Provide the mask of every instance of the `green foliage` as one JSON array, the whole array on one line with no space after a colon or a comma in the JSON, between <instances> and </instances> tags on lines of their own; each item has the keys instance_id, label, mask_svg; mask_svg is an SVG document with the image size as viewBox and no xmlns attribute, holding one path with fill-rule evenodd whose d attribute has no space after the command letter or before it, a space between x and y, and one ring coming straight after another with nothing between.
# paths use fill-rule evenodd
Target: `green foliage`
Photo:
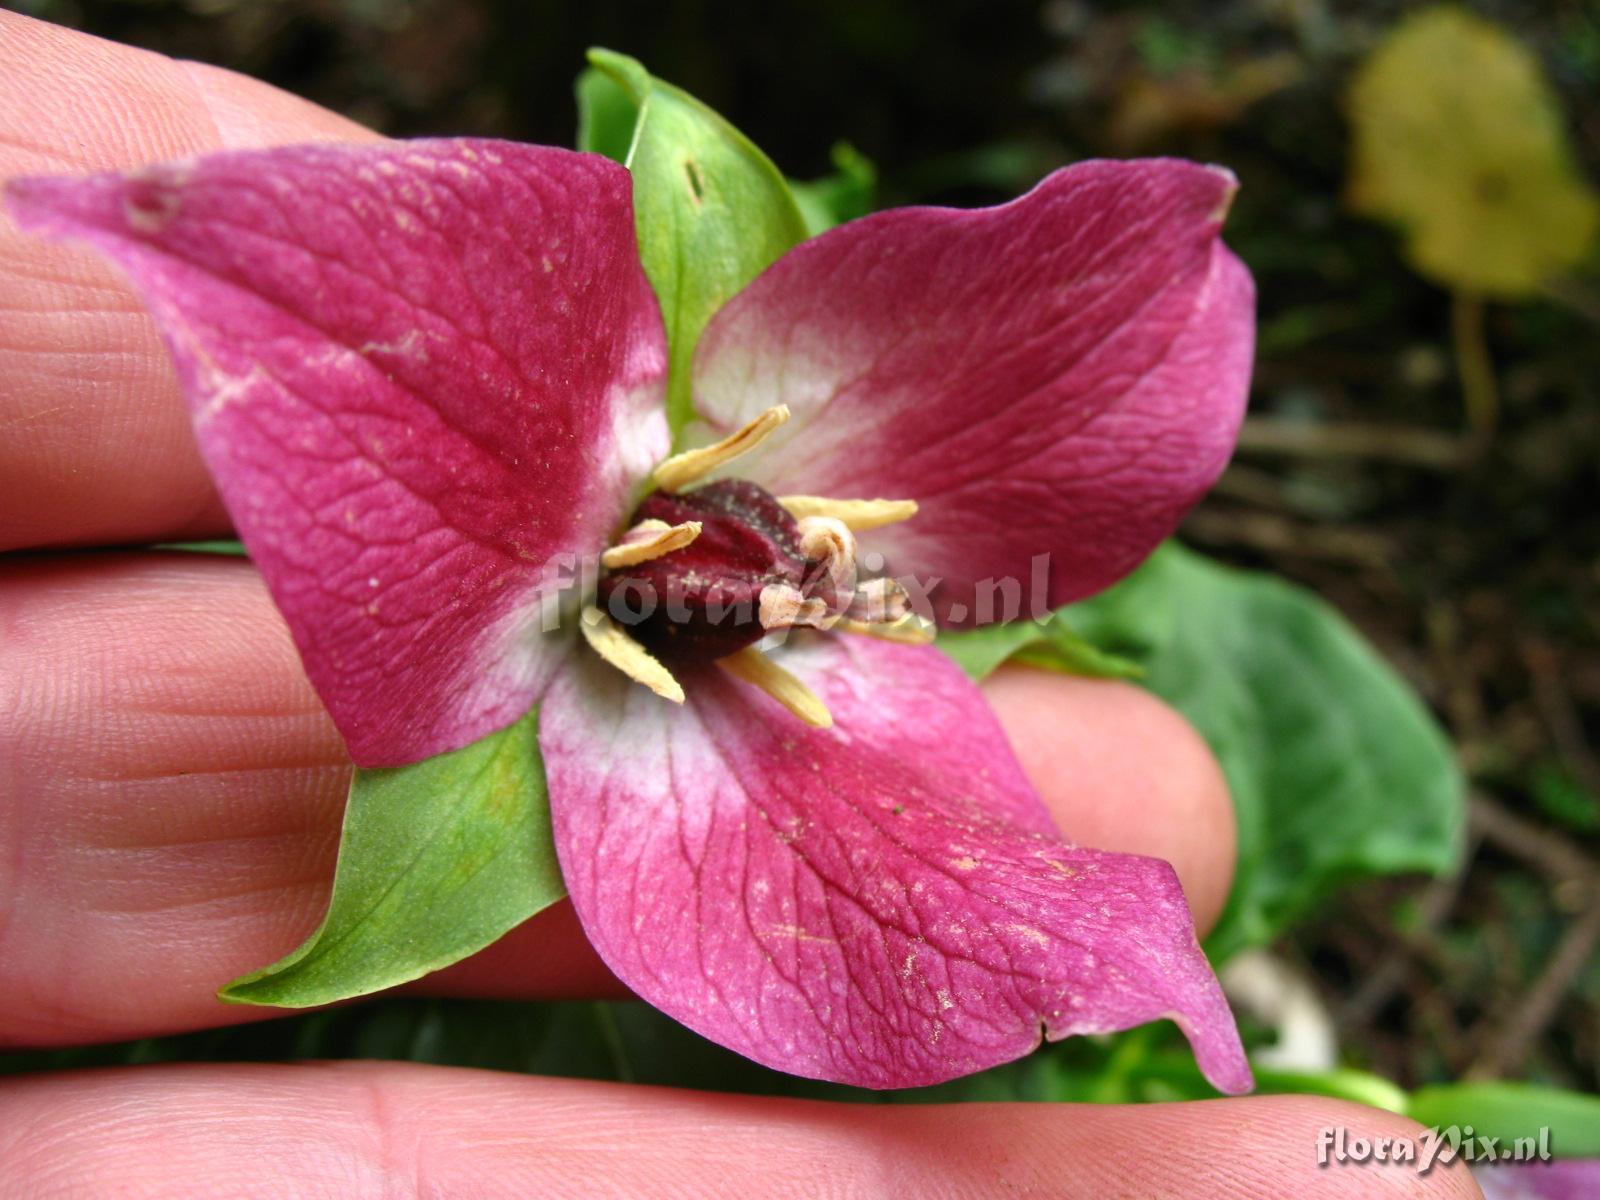
<instances>
[{"instance_id":1,"label":"green foliage","mask_svg":"<svg viewBox=\"0 0 1600 1200\"><path fill-rule=\"evenodd\" d=\"M464 748L405 767L355 772L347 807L331 901L324 922L300 947L278 962L232 982L218 994L224 1001L294 1007L317 1005L375 992L419 977L474 953L565 894L553 848L535 714Z\"/></svg>"},{"instance_id":2,"label":"green foliage","mask_svg":"<svg viewBox=\"0 0 1600 1200\"><path fill-rule=\"evenodd\" d=\"M1539 810L1550 820L1576 832L1592 834L1600 830L1600 800L1568 772L1556 764L1546 764L1534 773L1532 780L1532 796Z\"/></svg>"},{"instance_id":3,"label":"green foliage","mask_svg":"<svg viewBox=\"0 0 1600 1200\"><path fill-rule=\"evenodd\" d=\"M242 543L236 540L218 540L210 541L160 544L153 549L241 557L247 557L248 553Z\"/></svg>"},{"instance_id":4,"label":"green foliage","mask_svg":"<svg viewBox=\"0 0 1600 1200\"><path fill-rule=\"evenodd\" d=\"M1600 198L1576 170L1558 104L1534 56L1500 27L1457 8L1440 6L1414 14L1392 29L1362 67L1349 95L1354 132L1351 201L1359 210L1395 223L1405 232L1409 257L1420 273L1462 291L1516 298L1532 294L1547 280L1583 260L1600 225Z\"/></svg>"},{"instance_id":5,"label":"green foliage","mask_svg":"<svg viewBox=\"0 0 1600 1200\"><path fill-rule=\"evenodd\" d=\"M1405 1113L1426 1126L1472 1126L1476 1134L1500 1139L1503 1148L1508 1150L1517 1139L1535 1137L1542 1126L1550 1128L1549 1145L1555 1155L1565 1158L1600 1157L1600 1097L1519 1083L1497 1081L1424 1087L1412 1095Z\"/></svg>"},{"instance_id":6,"label":"green foliage","mask_svg":"<svg viewBox=\"0 0 1600 1200\"><path fill-rule=\"evenodd\" d=\"M580 146L615 155L627 113L623 98L632 104L636 120L625 162L632 172L641 258L662 308L669 344L668 416L675 434L693 417L690 371L696 341L715 312L775 259L806 236L806 225L783 177L761 151L726 120L687 93L652 77L636 60L598 48L590 52L590 62L616 86L610 89L586 76L579 81Z\"/></svg>"},{"instance_id":7,"label":"green foliage","mask_svg":"<svg viewBox=\"0 0 1600 1200\"><path fill-rule=\"evenodd\" d=\"M1068 607L1032 636L1012 626L941 641L972 674L982 676L1015 648L1046 666L1067 630L1069 648L1086 639L1113 663L1128 661L1144 669L1143 683L1186 715L1208 741L1228 777L1239 823L1239 858L1234 889L1207 947L1217 957L1269 940L1347 879L1367 875L1448 869L1455 860L1464 811L1463 783L1447 738L1407 686L1331 607L1304 590L1268 576L1226 569L1176 545L1168 545L1128 579L1092 600ZM1083 656L1070 650L1065 669L1082 671Z\"/></svg>"},{"instance_id":8,"label":"green foliage","mask_svg":"<svg viewBox=\"0 0 1600 1200\"><path fill-rule=\"evenodd\" d=\"M877 174L875 165L846 141L833 145L831 156L835 170L832 174L811 182L790 181L790 189L801 211L809 236L814 236L835 226L868 214L873 209L877 185Z\"/></svg>"}]
</instances>

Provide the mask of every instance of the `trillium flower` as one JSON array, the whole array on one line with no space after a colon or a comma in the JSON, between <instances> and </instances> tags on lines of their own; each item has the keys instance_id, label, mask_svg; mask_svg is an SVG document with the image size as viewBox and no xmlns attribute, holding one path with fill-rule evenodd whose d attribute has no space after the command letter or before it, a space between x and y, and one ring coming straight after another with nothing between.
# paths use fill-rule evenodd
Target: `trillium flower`
<instances>
[{"instance_id":1,"label":"trillium flower","mask_svg":"<svg viewBox=\"0 0 1600 1200\"><path fill-rule=\"evenodd\" d=\"M1215 479L1230 453L1247 389L1254 326L1252 281L1218 236L1235 184L1226 171L1176 161L1088 162L1054 173L1023 198L990 210L901 209L867 217L798 245L723 307L698 344L691 377L701 444L673 456L663 404L667 351L661 315L639 260L628 172L600 156L480 139L228 152L124 175L22 181L10 199L24 225L88 242L125 268L156 318L175 359L200 446L235 525L293 633L309 676L361 767L404 765L474 742L540 706L540 739L561 869L582 924L605 963L640 996L709 1038L786 1072L876 1087L929 1084L1019 1057L1047 1039L1174 1019L1219 1089L1246 1090L1250 1075L1228 1007L1198 945L1178 880L1166 862L1074 846L1056 829L976 688L927 638L929 617L953 626L987 619L1012 586L1051 608L1094 593L1133 569Z\"/></svg>"}]
</instances>

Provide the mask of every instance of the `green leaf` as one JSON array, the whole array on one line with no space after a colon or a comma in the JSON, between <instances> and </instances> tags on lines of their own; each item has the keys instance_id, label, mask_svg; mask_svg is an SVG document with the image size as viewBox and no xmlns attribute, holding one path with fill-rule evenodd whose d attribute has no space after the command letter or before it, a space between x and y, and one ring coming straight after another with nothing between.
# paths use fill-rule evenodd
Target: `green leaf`
<instances>
[{"instance_id":1,"label":"green leaf","mask_svg":"<svg viewBox=\"0 0 1600 1200\"><path fill-rule=\"evenodd\" d=\"M593 66L581 72L575 87L578 111L578 127L576 145L579 150L601 154L625 165L632 145L639 109L626 88L613 77Z\"/></svg>"},{"instance_id":2,"label":"green leaf","mask_svg":"<svg viewBox=\"0 0 1600 1200\"><path fill-rule=\"evenodd\" d=\"M565 894L552 844L546 789L537 742L537 711L515 724L466 747L406 767L357 771L351 786L329 910L321 926L295 951L268 967L235 980L218 993L223 1001L296 1007L324 1004L396 986L468 957Z\"/></svg>"},{"instance_id":3,"label":"green leaf","mask_svg":"<svg viewBox=\"0 0 1600 1200\"><path fill-rule=\"evenodd\" d=\"M846 141L833 145L831 156L835 172L818 180L808 182L790 181L789 185L802 214L809 236L814 236L838 225L865 215L872 211L876 194L877 174L875 166Z\"/></svg>"},{"instance_id":4,"label":"green leaf","mask_svg":"<svg viewBox=\"0 0 1600 1200\"><path fill-rule=\"evenodd\" d=\"M1143 1103L1214 1098L1218 1093L1202 1074L1173 1025L1153 1024L1099 1039L1065 1042L1048 1049L1055 1070L1052 1085L1044 1099L1060 1102ZM1345 1067L1318 1071L1287 1071L1252 1063L1256 1095L1279 1094L1316 1095L1349 1100L1399 1113L1406 1112L1410 1097L1399 1087L1381 1076Z\"/></svg>"},{"instance_id":5,"label":"green leaf","mask_svg":"<svg viewBox=\"0 0 1600 1200\"><path fill-rule=\"evenodd\" d=\"M1582 262L1600 226L1600 198L1577 170L1558 103L1533 54L1499 26L1455 7L1435 7L1410 15L1385 37L1360 69L1349 96L1354 136L1350 196L1354 208L1399 226L1407 238L1407 254L1420 273L1462 291L1514 298L1530 295L1546 280Z\"/></svg>"},{"instance_id":6,"label":"green leaf","mask_svg":"<svg viewBox=\"0 0 1600 1200\"><path fill-rule=\"evenodd\" d=\"M1482 1082L1425 1087L1414 1093L1405 1111L1408 1116L1428 1127L1472 1126L1476 1134L1500 1139L1503 1148L1509 1149L1518 1138L1536 1138L1541 1128L1549 1128L1549 1148L1560 1158L1600 1157L1600 1097L1528 1084L1508 1082Z\"/></svg>"},{"instance_id":7,"label":"green leaf","mask_svg":"<svg viewBox=\"0 0 1600 1200\"><path fill-rule=\"evenodd\" d=\"M1161 548L1139 571L1104 594L1063 611L1093 644L1144 665L1146 686L1182 711L1204 736L1222 764L1233 795L1239 826L1239 855L1234 888L1207 950L1219 957L1269 940L1349 878L1417 871L1443 873L1456 861L1464 817L1464 786L1450 742L1412 691L1340 615L1313 594L1270 576L1224 568L1174 544Z\"/></svg>"},{"instance_id":8,"label":"green leaf","mask_svg":"<svg viewBox=\"0 0 1600 1200\"><path fill-rule=\"evenodd\" d=\"M248 553L242 543L236 540L209 541L158 544L153 549L242 557L247 557Z\"/></svg>"},{"instance_id":9,"label":"green leaf","mask_svg":"<svg viewBox=\"0 0 1600 1200\"><path fill-rule=\"evenodd\" d=\"M786 182L767 157L725 119L688 94L651 76L635 59L597 48L589 53L590 62L613 81L637 108L637 121L626 162L633 174L636 217L643 266L660 301L669 341L668 416L675 434L693 417L689 370L698 337L718 308L808 233ZM608 152L616 146L621 107L591 84L582 136Z\"/></svg>"},{"instance_id":10,"label":"green leaf","mask_svg":"<svg viewBox=\"0 0 1600 1200\"><path fill-rule=\"evenodd\" d=\"M1535 772L1532 783L1532 794L1538 809L1549 819L1577 832L1590 834L1600 831L1600 798L1585 789L1581 783L1559 765L1546 763Z\"/></svg>"},{"instance_id":11,"label":"green leaf","mask_svg":"<svg viewBox=\"0 0 1600 1200\"><path fill-rule=\"evenodd\" d=\"M936 644L954 659L974 680L981 680L1007 661L1049 668L1063 673L1090 677L1131 679L1142 677L1145 670L1136 662L1100 650L1075 631L1060 611L1041 622L1025 621L992 624L975 630L940 634Z\"/></svg>"}]
</instances>

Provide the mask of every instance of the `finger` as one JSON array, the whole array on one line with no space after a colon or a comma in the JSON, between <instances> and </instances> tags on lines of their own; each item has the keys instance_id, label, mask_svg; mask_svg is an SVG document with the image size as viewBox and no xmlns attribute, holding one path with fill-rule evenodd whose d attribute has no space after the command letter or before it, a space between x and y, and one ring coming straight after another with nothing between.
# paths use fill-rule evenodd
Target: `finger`
<instances>
[{"instance_id":1,"label":"finger","mask_svg":"<svg viewBox=\"0 0 1600 1200\"><path fill-rule=\"evenodd\" d=\"M221 1005L212 994L226 980L278 958L313 930L326 903L350 769L337 734L306 682L286 631L248 563L195 556L128 556L0 565L0 979L0 1044L42 1044L123 1038L269 1016L273 1011ZM518 932L518 979L534 995L618 991L585 943L568 906L562 905Z\"/></svg>"},{"instance_id":2,"label":"finger","mask_svg":"<svg viewBox=\"0 0 1600 1200\"><path fill-rule=\"evenodd\" d=\"M313 929L325 904L349 768L337 736L307 683L283 625L253 569L242 561L178 555L128 555L13 562L0 568L0 765L0 968L0 1038L17 1045L103 1040L229 1023L266 1013L217 1003L213 991L233 976L281 957ZM1085 754L1070 787L1045 777L1046 795L1064 828L1078 835L1082 817L1102 812L1108 848L1127 848L1145 826L1191 818L1197 792L1211 786L1209 760L1175 755L1172 769L1139 782L1111 766L1184 731L1166 709L1123 694L1118 685L1075 685L1054 678L1033 698L1054 742L1070 742L1107 710L1122 714L1097 732L1105 754ZM564 906L525 924L487 952L427 981L428 988L477 996L603 994L617 985L597 962ZM1195 895L1221 889L1226 881L1191 876L1186 883Z\"/></svg>"},{"instance_id":3,"label":"finger","mask_svg":"<svg viewBox=\"0 0 1600 1200\"><path fill-rule=\"evenodd\" d=\"M225 532L228 524L197 453L168 357L149 318L119 272L88 251L25 235L0 214L0 461L0 548L176 539ZM5 79L6 103L0 106L0 177L128 168L226 147L376 136L343 118L231 72L188 64L62 29L9 12L0 12L0 78Z\"/></svg>"},{"instance_id":4,"label":"finger","mask_svg":"<svg viewBox=\"0 0 1600 1200\"><path fill-rule=\"evenodd\" d=\"M985 694L1004 724L1023 767L1057 815L1067 838L1085 845L1153 856L1174 864L1200 932L1209 931L1221 912L1231 886L1236 856L1236 817L1224 776L1204 740L1178 713L1144 690L1112 682L1066 676L1036 668L1007 665L985 681Z\"/></svg>"},{"instance_id":5,"label":"finger","mask_svg":"<svg viewBox=\"0 0 1600 1200\"><path fill-rule=\"evenodd\" d=\"M280 1194L355 1200L396 1195L738 1197L1096 1197L1466 1198L1480 1195L1462 1167L1441 1167L1421 1178L1413 1167L1368 1163L1318 1168L1319 1131L1343 1126L1352 1138L1417 1137L1421 1128L1395 1115L1343 1102L1290 1096L1134 1107L1014 1104L866 1106L720 1095L403 1064L343 1063L312 1066L175 1066L49 1075L12 1082L0 1097L0 1159L9 1194L45 1197L112 1194L223 1197Z\"/></svg>"}]
</instances>

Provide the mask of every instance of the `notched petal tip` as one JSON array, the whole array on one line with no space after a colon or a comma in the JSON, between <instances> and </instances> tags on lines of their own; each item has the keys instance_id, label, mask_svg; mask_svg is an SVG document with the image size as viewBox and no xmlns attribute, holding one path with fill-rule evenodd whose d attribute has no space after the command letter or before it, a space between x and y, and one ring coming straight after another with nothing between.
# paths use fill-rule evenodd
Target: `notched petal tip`
<instances>
[{"instance_id":1,"label":"notched petal tip","mask_svg":"<svg viewBox=\"0 0 1600 1200\"><path fill-rule=\"evenodd\" d=\"M1206 164L1205 169L1221 179L1224 185L1223 195L1208 216L1219 226L1225 222L1240 188L1239 180L1231 169L1217 164Z\"/></svg>"},{"instance_id":2,"label":"notched petal tip","mask_svg":"<svg viewBox=\"0 0 1600 1200\"><path fill-rule=\"evenodd\" d=\"M640 996L698 1031L760 1062L792 1073L878 1089L932 1084L1016 1059L1038 1047L1042 1025L1050 1038L1111 1032L1171 1016L1190 1039L1203 1072L1223 1091L1248 1088L1248 1066L1227 1004L1198 944L1176 875L1155 859L1093 851L1063 843L977 690L940 651L857 639L816 636L785 647L784 664L840 721L832 731L756 717L748 690L716 671L696 674L690 706L638 712L619 680L562 679L541 710L541 732L563 872L586 931L604 959Z\"/></svg>"},{"instance_id":3,"label":"notched petal tip","mask_svg":"<svg viewBox=\"0 0 1600 1200\"><path fill-rule=\"evenodd\" d=\"M628 172L598 155L471 138L413 141L310 144L218 153L123 174L21 179L7 187L6 202L24 229L86 241L122 269L155 317L174 359L202 454L236 526L291 630L310 679L361 766L403 765L470 743L527 711L568 649L567 639L533 636L558 557L600 549L639 480L670 444L661 410L666 348L659 310L639 262Z\"/></svg>"},{"instance_id":4,"label":"notched petal tip","mask_svg":"<svg viewBox=\"0 0 1600 1200\"><path fill-rule=\"evenodd\" d=\"M102 173L80 176L30 176L7 181L4 187L5 206L24 231L72 239L108 234L136 239L156 238L181 215L183 189L199 159L158 164L128 173Z\"/></svg>"}]
</instances>

